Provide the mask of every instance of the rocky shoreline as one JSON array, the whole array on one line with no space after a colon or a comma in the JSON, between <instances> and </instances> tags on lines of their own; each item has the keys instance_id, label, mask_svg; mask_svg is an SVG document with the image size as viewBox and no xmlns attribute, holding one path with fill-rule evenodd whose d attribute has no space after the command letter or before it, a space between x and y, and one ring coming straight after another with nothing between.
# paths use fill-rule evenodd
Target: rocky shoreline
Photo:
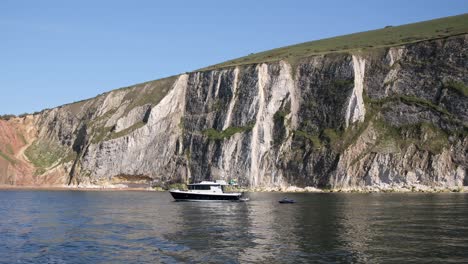
<instances>
[{"instance_id":1,"label":"rocky shoreline","mask_svg":"<svg viewBox=\"0 0 468 264\"><path fill-rule=\"evenodd\" d=\"M35 190L39 191L43 190L58 191L155 191L151 188L138 188L130 187L123 185L106 186L88 185L78 186L56 185L46 185L42 186L32 185L0 185L0 191L5 190Z\"/></svg>"},{"instance_id":2,"label":"rocky shoreline","mask_svg":"<svg viewBox=\"0 0 468 264\"><path fill-rule=\"evenodd\" d=\"M373 187L367 186L360 188L336 189L322 189L311 187L305 187L303 188L294 186L265 188L240 188L239 190L243 192L261 192L296 193L363 193L361 194L370 193L468 193L468 186L451 188L449 187L433 187L422 185L405 186L393 185L382 187ZM35 190L39 191L43 190L64 191L151 191L162 192L169 191L161 188L141 187L129 187L124 184L111 184L107 185L48 185L44 186L18 185L0 185L0 191L5 190Z\"/></svg>"},{"instance_id":3,"label":"rocky shoreline","mask_svg":"<svg viewBox=\"0 0 468 264\"><path fill-rule=\"evenodd\" d=\"M283 188L280 187L276 188L263 188L245 189L245 191L252 192L273 192L296 193L452 193L468 193L468 187L452 187L454 188L446 187L433 187L422 185L404 186L392 185L383 187L367 186L360 188L332 189L320 189L312 187L307 187L303 188L292 186L287 187Z\"/></svg>"}]
</instances>

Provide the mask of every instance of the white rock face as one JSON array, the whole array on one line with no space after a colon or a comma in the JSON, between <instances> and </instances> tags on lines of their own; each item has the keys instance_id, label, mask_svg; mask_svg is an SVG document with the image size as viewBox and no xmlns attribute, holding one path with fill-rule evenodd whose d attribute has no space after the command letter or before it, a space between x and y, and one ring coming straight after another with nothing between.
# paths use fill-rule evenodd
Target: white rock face
<instances>
[{"instance_id":1,"label":"white rock face","mask_svg":"<svg viewBox=\"0 0 468 264\"><path fill-rule=\"evenodd\" d=\"M396 63L403 57L405 49L402 47L397 47L395 48L390 48L388 53L388 57L390 66L394 66L395 62Z\"/></svg>"},{"instance_id":2,"label":"white rock face","mask_svg":"<svg viewBox=\"0 0 468 264\"><path fill-rule=\"evenodd\" d=\"M124 97L126 93L123 91L115 91L108 93L104 101L100 107L99 111L97 115L100 116L113 109L120 107Z\"/></svg>"},{"instance_id":3,"label":"white rock face","mask_svg":"<svg viewBox=\"0 0 468 264\"><path fill-rule=\"evenodd\" d=\"M114 175L143 175L151 177L165 177L179 173L178 169L175 165L174 156L178 151L176 142L180 139L180 129L178 125L184 112L185 100L185 90L187 86L187 75L181 75L172 89L160 103L152 109L148 122L146 125L123 137L103 142L89 146L88 153L84 158L82 165L82 170L89 172L91 178L99 179L105 177L111 177Z\"/></svg>"},{"instance_id":4,"label":"white rock face","mask_svg":"<svg viewBox=\"0 0 468 264\"><path fill-rule=\"evenodd\" d=\"M365 60L354 55L353 56L353 62L354 74L355 78L354 81L354 88L351 96L349 100L348 107L346 113L346 127L353 123L358 121L362 122L365 117L365 108L362 93L363 95L364 84L365 64Z\"/></svg>"},{"instance_id":5,"label":"white rock face","mask_svg":"<svg viewBox=\"0 0 468 264\"><path fill-rule=\"evenodd\" d=\"M207 179L238 179L242 186L267 190L296 190L290 186L344 189L342 190L378 190L440 188L461 187L468 184L466 155L468 144L462 125L466 119L466 97L460 96L458 92L444 87L442 81L454 79L466 84L466 62L460 54L467 53L468 37L461 37L454 40L440 40L429 44L423 42L389 50L385 53L360 55L340 54L321 55L303 59L292 68L287 62L275 62L196 72L172 78L165 84L152 82L104 94L94 99L44 111L37 120L38 138L60 144L78 156L63 169L72 175L75 183L99 184L118 176L139 176L162 183L182 182L189 178L195 181ZM131 105L140 105L148 102L137 95L151 95L151 104L127 109ZM367 105L371 107L369 122L353 125L364 120ZM127 129L143 120L147 123L135 130Z\"/></svg>"},{"instance_id":6,"label":"white rock face","mask_svg":"<svg viewBox=\"0 0 468 264\"><path fill-rule=\"evenodd\" d=\"M281 175L277 175L277 171L273 168L276 158L275 154L270 152L274 141L273 137L274 115L279 110L282 103L289 95L289 91L294 90L294 82L292 78L290 66L286 62L281 62L279 75L272 79L268 71L268 67L265 63L260 65L258 71L258 110L256 118L256 122L252 132L251 157L251 165L250 182L252 186L263 185L269 185L273 186L281 182Z\"/></svg>"},{"instance_id":7,"label":"white rock face","mask_svg":"<svg viewBox=\"0 0 468 264\"><path fill-rule=\"evenodd\" d=\"M106 121L105 127L110 127L115 126L119 119L121 119L121 118L125 111L128 105L128 102L123 102L125 103L122 103L115 113Z\"/></svg>"},{"instance_id":8,"label":"white rock face","mask_svg":"<svg viewBox=\"0 0 468 264\"><path fill-rule=\"evenodd\" d=\"M117 120L115 127L115 132L119 132L124 130L130 127L139 122L142 122L149 113L150 110L151 112L151 107L153 107L149 104L145 104L147 105L140 106L133 109L125 116Z\"/></svg>"},{"instance_id":9,"label":"white rock face","mask_svg":"<svg viewBox=\"0 0 468 264\"><path fill-rule=\"evenodd\" d=\"M228 109L226 120L223 127L223 130L228 128L231 124L232 113L235 105L236 100L236 96L233 96L229 104ZM239 73L239 69L237 66L234 70L234 79L232 87L232 94L235 95L236 95L238 82ZM219 86L218 84L218 88L219 90ZM218 83L220 83L219 80Z\"/></svg>"},{"instance_id":10,"label":"white rock face","mask_svg":"<svg viewBox=\"0 0 468 264\"><path fill-rule=\"evenodd\" d=\"M332 184L335 188L340 189L356 190L367 186L371 186L376 190L395 190L412 188L425 189L420 186L428 186L436 188L449 188L455 186L462 186L466 176L466 169L462 169L453 162L451 151L446 149L439 154L433 155L427 151L421 151L414 145L412 145L402 152L397 151L393 153L376 153L371 151L375 144L376 134L375 130L371 125L362 135L357 142L347 149L340 158L337 168L337 172L332 178ZM428 166L435 172L436 179L432 179L426 175Z\"/></svg>"}]
</instances>

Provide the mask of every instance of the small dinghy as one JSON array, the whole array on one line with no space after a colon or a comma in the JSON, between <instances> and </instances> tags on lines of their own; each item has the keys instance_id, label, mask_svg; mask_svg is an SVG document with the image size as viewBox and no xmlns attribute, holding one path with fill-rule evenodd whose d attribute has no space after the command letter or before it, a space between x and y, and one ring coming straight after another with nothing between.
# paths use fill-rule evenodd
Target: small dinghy
<instances>
[{"instance_id":1,"label":"small dinghy","mask_svg":"<svg viewBox=\"0 0 468 264\"><path fill-rule=\"evenodd\" d=\"M285 197L286 198L282 198L284 199L278 201L279 203L284 204L288 203L289 204L295 203L295 200L291 199L289 199Z\"/></svg>"}]
</instances>

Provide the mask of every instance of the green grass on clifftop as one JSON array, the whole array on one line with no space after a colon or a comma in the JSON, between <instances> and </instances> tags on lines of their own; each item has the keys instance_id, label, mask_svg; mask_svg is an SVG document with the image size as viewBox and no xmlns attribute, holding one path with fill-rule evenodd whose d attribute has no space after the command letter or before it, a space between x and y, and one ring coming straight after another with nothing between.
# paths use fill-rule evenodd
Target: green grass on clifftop
<instances>
[{"instance_id":1,"label":"green grass on clifftop","mask_svg":"<svg viewBox=\"0 0 468 264\"><path fill-rule=\"evenodd\" d=\"M396 46L425 40L441 38L468 33L468 14L461 14L463 15L454 16L399 26L388 26L382 29L373 30L314 41L283 47L254 54L207 67L200 70L209 70L218 68L231 67L241 65L277 61L282 60L295 61L301 58L316 55L337 52L343 52L384 47Z\"/></svg>"}]
</instances>

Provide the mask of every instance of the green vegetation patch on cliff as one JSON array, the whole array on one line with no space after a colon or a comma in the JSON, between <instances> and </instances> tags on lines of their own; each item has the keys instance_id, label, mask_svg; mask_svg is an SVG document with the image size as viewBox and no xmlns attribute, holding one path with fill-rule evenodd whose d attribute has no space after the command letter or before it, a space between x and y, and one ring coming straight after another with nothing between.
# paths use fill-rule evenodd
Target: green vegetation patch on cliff
<instances>
[{"instance_id":1,"label":"green vegetation patch on cliff","mask_svg":"<svg viewBox=\"0 0 468 264\"><path fill-rule=\"evenodd\" d=\"M447 133L433 124L425 122L397 127L390 125L380 118L377 118L372 121L372 128L376 130L377 137L374 143L352 161L350 165L353 165L365 156L371 153L402 153L411 145L415 145L418 149L427 151L436 154L441 153L449 144Z\"/></svg>"},{"instance_id":2,"label":"green vegetation patch on cliff","mask_svg":"<svg viewBox=\"0 0 468 264\"><path fill-rule=\"evenodd\" d=\"M330 147L334 151L338 153L342 152L345 149L357 140L357 139L363 132L367 126L368 126L369 122L364 122L353 127L345 131L339 128L326 128L321 130L316 133L309 133L305 131L299 130L293 131L294 135L307 140L312 144L313 148L317 150L321 149L325 147Z\"/></svg>"},{"instance_id":3,"label":"green vegetation patch on cliff","mask_svg":"<svg viewBox=\"0 0 468 264\"><path fill-rule=\"evenodd\" d=\"M90 101L90 99L84 99L86 100L82 100L69 104L61 106L64 107L71 113L76 116L77 115L81 112L86 103Z\"/></svg>"},{"instance_id":4,"label":"green vegetation patch on cliff","mask_svg":"<svg viewBox=\"0 0 468 264\"><path fill-rule=\"evenodd\" d=\"M123 100L124 102L128 100L130 102L125 111L124 115L128 113L131 110L139 106L150 104L154 106L158 104L168 93L179 76L173 76L153 81L147 82L130 87L122 88L120 89L129 89Z\"/></svg>"},{"instance_id":5,"label":"green vegetation patch on cliff","mask_svg":"<svg viewBox=\"0 0 468 264\"><path fill-rule=\"evenodd\" d=\"M111 132L107 138L108 139L114 139L127 135L136 130L146 125L146 123L142 121L140 121L129 127L121 131L117 132Z\"/></svg>"},{"instance_id":6,"label":"green vegetation patch on cliff","mask_svg":"<svg viewBox=\"0 0 468 264\"><path fill-rule=\"evenodd\" d=\"M26 149L25 154L29 160L37 169L36 174L42 174L48 168L56 164L64 158L68 156L67 149L63 146L62 146L57 143L51 141L47 141L37 140Z\"/></svg>"},{"instance_id":7,"label":"green vegetation patch on cliff","mask_svg":"<svg viewBox=\"0 0 468 264\"><path fill-rule=\"evenodd\" d=\"M64 156L61 160L62 164L63 163L71 162L76 160L78 156L78 153L77 153L73 151L69 151L67 155Z\"/></svg>"},{"instance_id":8,"label":"green vegetation patch on cliff","mask_svg":"<svg viewBox=\"0 0 468 264\"><path fill-rule=\"evenodd\" d=\"M219 131L213 128L205 129L202 133L206 136L211 140L223 140L229 138L235 134L240 133L246 132L252 130L255 125L255 123L249 123L248 125L240 127L229 127L222 131Z\"/></svg>"},{"instance_id":9,"label":"green vegetation patch on cliff","mask_svg":"<svg viewBox=\"0 0 468 264\"><path fill-rule=\"evenodd\" d=\"M370 127L375 130L377 137L372 147L369 148L366 153L372 152L385 153L400 152L413 144L419 149L428 151L435 154L441 153L443 149L449 146L449 135L457 136L458 131L445 131L436 125L428 122L421 122L398 126L394 126L385 121L381 114L383 107L391 107L387 104L395 102L402 102L406 104L410 104L429 109L439 114L446 119L447 122L455 122L453 115L443 108L427 100L410 96L399 96L389 97L377 100L373 100L365 96L364 100L366 104L366 117L364 122L356 124L347 129L339 135L339 139L334 141L334 146L341 150L345 149L354 143L364 131Z\"/></svg>"},{"instance_id":10,"label":"green vegetation patch on cliff","mask_svg":"<svg viewBox=\"0 0 468 264\"><path fill-rule=\"evenodd\" d=\"M274 121L284 122L284 121L286 117L290 112L290 110L288 109L286 110L279 110L275 113L273 117L274 119Z\"/></svg>"},{"instance_id":11,"label":"green vegetation patch on cliff","mask_svg":"<svg viewBox=\"0 0 468 264\"><path fill-rule=\"evenodd\" d=\"M11 144L6 144L6 147L5 147L8 154L13 155L14 154L13 147L12 148Z\"/></svg>"},{"instance_id":12,"label":"green vegetation patch on cliff","mask_svg":"<svg viewBox=\"0 0 468 264\"><path fill-rule=\"evenodd\" d=\"M0 149L0 157L7 161L8 162L12 164L16 164L16 160L9 155L5 153L3 153Z\"/></svg>"},{"instance_id":13,"label":"green vegetation patch on cliff","mask_svg":"<svg viewBox=\"0 0 468 264\"><path fill-rule=\"evenodd\" d=\"M327 128L322 131L322 134L327 143L331 145L336 145L339 140L340 140L342 133L343 132L335 129Z\"/></svg>"},{"instance_id":14,"label":"green vegetation patch on cliff","mask_svg":"<svg viewBox=\"0 0 468 264\"><path fill-rule=\"evenodd\" d=\"M430 101L418 97L410 96L399 96L399 97L395 99L398 99L407 104L414 104L428 108L438 112L451 118L454 116L450 113L444 108L437 105L436 105Z\"/></svg>"},{"instance_id":15,"label":"green vegetation patch on cliff","mask_svg":"<svg viewBox=\"0 0 468 264\"><path fill-rule=\"evenodd\" d=\"M108 111L102 115L97 117L89 122L88 126L92 127L95 126L104 126L104 125L108 119L112 117L117 111L117 108L115 108Z\"/></svg>"},{"instance_id":16,"label":"green vegetation patch on cliff","mask_svg":"<svg viewBox=\"0 0 468 264\"><path fill-rule=\"evenodd\" d=\"M424 99L411 96L400 96L388 97L381 99L371 99L364 95L364 99L366 106L366 116L363 122L354 124L345 130L341 130L336 128L328 128L321 130L317 139L333 148L336 152L341 152L356 142L359 137L371 126L376 130L377 138L372 151L377 152L394 152L398 150L407 148L410 144L414 144L420 149L426 150L435 153L440 153L444 147L449 146L448 136L452 134L456 135L458 131L448 132L443 130L434 124L425 122L421 122L409 125L393 126L384 121L380 114L384 107L394 102L400 102L410 105L416 105L430 110L440 114L448 122L457 122L452 115L444 108Z\"/></svg>"},{"instance_id":17,"label":"green vegetation patch on cliff","mask_svg":"<svg viewBox=\"0 0 468 264\"><path fill-rule=\"evenodd\" d=\"M376 152L385 152L388 148L392 148L398 151L402 149L405 149L412 144L416 145L420 149L425 150L435 154L441 153L443 149L449 145L448 137L448 133L431 123L425 122L420 122L415 124L399 126L392 126L379 118L373 121L374 127L378 133L378 137L375 145L373 149Z\"/></svg>"},{"instance_id":18,"label":"green vegetation patch on cliff","mask_svg":"<svg viewBox=\"0 0 468 264\"><path fill-rule=\"evenodd\" d=\"M182 183L173 183L171 184L170 184L164 187L163 189L168 190L181 190L185 191L189 189L188 188L186 184Z\"/></svg>"},{"instance_id":19,"label":"green vegetation patch on cliff","mask_svg":"<svg viewBox=\"0 0 468 264\"><path fill-rule=\"evenodd\" d=\"M93 135L91 141L91 143L96 144L106 140L109 134L111 133L112 127L98 126L94 127L93 126L92 131Z\"/></svg>"},{"instance_id":20,"label":"green vegetation patch on cliff","mask_svg":"<svg viewBox=\"0 0 468 264\"><path fill-rule=\"evenodd\" d=\"M445 88L453 90L463 96L468 97L468 86L463 83L458 81L451 80L443 84Z\"/></svg>"},{"instance_id":21,"label":"green vegetation patch on cliff","mask_svg":"<svg viewBox=\"0 0 468 264\"><path fill-rule=\"evenodd\" d=\"M240 65L262 63L283 60L294 61L300 58L321 54L353 51L363 49L369 49L395 46L432 39L442 38L456 35L468 33L468 13L462 15L454 16L399 26L390 26L380 29L357 33L293 45L262 52L258 53L253 53L247 56L217 64L201 70L207 70L226 67L231 67Z\"/></svg>"},{"instance_id":22,"label":"green vegetation patch on cliff","mask_svg":"<svg viewBox=\"0 0 468 264\"><path fill-rule=\"evenodd\" d=\"M382 108L383 105L389 103L399 101L409 105L416 105L435 111L448 118L452 119L455 117L444 108L438 105L437 105L430 101L425 99L413 96L401 95L396 96L386 97L382 99L371 99L367 97L364 97L364 100L367 105L373 108L378 109Z\"/></svg>"},{"instance_id":23,"label":"green vegetation patch on cliff","mask_svg":"<svg viewBox=\"0 0 468 264\"><path fill-rule=\"evenodd\" d=\"M111 118L117 111L116 107L115 108L108 111L102 115L92 120L88 123L88 127L90 127L92 131L92 137L91 142L95 144L104 141L110 133L112 129L112 127L106 127L105 124L109 118Z\"/></svg>"},{"instance_id":24,"label":"green vegetation patch on cliff","mask_svg":"<svg viewBox=\"0 0 468 264\"><path fill-rule=\"evenodd\" d=\"M113 131L113 127L98 126L93 128L93 136L91 140L91 143L96 144L108 140L110 140L122 137L128 135L132 132L146 125L146 123L142 121L140 121L121 131L117 132Z\"/></svg>"},{"instance_id":25,"label":"green vegetation patch on cliff","mask_svg":"<svg viewBox=\"0 0 468 264\"><path fill-rule=\"evenodd\" d=\"M295 136L301 137L310 141L315 149L321 149L323 146L322 142L319 137L319 135L314 134L310 134L305 131L300 130L296 130L293 132Z\"/></svg>"}]
</instances>

